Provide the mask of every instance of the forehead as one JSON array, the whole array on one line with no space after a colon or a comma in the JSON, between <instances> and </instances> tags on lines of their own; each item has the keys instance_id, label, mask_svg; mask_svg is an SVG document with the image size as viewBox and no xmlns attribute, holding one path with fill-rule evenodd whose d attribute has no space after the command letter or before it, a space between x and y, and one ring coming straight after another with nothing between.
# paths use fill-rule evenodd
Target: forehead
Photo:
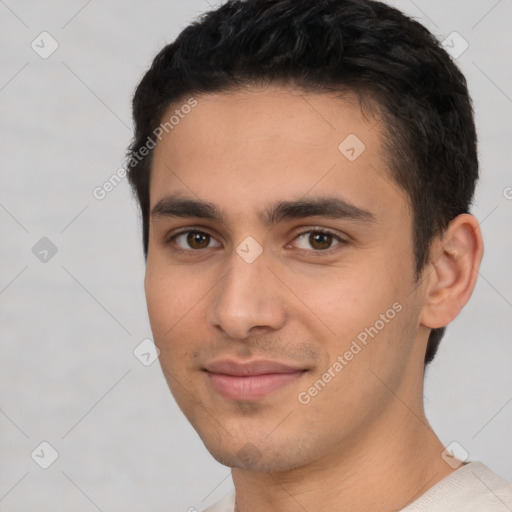
<instances>
[{"instance_id":1,"label":"forehead","mask_svg":"<svg viewBox=\"0 0 512 512\"><path fill-rule=\"evenodd\" d=\"M383 126L377 119L365 117L361 111L357 97L349 94L342 99L331 94L306 93L296 89L277 86L195 96L196 106L180 116L180 121L164 135L154 151L150 191L151 206L169 194L180 193L231 207L233 211L245 215L250 207L262 207L264 201L292 200L310 194L336 194L341 198L363 207L371 205L376 218L390 209L406 205L408 199L391 177L387 164L386 152L381 143ZM177 102L164 114L163 123L181 106Z\"/></svg>"}]
</instances>

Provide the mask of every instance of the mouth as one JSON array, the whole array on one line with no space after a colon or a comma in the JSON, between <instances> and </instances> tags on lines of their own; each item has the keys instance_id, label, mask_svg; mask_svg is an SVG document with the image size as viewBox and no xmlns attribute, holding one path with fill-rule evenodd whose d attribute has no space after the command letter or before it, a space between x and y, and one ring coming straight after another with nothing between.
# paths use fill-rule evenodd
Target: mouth
<instances>
[{"instance_id":1,"label":"mouth","mask_svg":"<svg viewBox=\"0 0 512 512\"><path fill-rule=\"evenodd\" d=\"M302 368L298 368L278 362L261 360L248 363L237 362L232 360L225 360L211 363L204 368L210 387L225 398L232 400L258 400L300 379L308 370Z\"/></svg>"}]
</instances>

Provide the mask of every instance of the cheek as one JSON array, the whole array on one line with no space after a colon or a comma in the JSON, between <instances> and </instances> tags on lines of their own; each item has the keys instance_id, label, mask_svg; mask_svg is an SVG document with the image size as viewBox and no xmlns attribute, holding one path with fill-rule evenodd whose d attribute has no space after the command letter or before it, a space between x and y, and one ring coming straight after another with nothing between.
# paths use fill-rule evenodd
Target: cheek
<instances>
[{"instance_id":1,"label":"cheek","mask_svg":"<svg viewBox=\"0 0 512 512\"><path fill-rule=\"evenodd\" d=\"M317 275L315 279L296 276L294 290L311 312L316 325L310 325L309 329L317 333L328 356L329 364L333 364L340 355L346 362L348 371L342 370L346 377L357 380L367 380L368 369L398 365L400 358L408 357L403 345L410 342L410 327L415 312L405 303L410 303L411 295L407 298L410 288L405 270L400 271L400 263L380 258L380 261L370 261L366 262L361 259L355 264L330 269L328 274ZM323 373L327 368L319 367L318 372Z\"/></svg>"},{"instance_id":2,"label":"cheek","mask_svg":"<svg viewBox=\"0 0 512 512\"><path fill-rule=\"evenodd\" d=\"M204 292L193 274L174 269L163 270L148 266L145 281L145 289L148 312L155 343L164 355L171 347L173 353L178 357L179 352L190 346L190 341L188 337L198 332L199 325L191 325L200 307Z\"/></svg>"},{"instance_id":3,"label":"cheek","mask_svg":"<svg viewBox=\"0 0 512 512\"><path fill-rule=\"evenodd\" d=\"M177 295L174 291L176 284L168 276L159 274L152 272L148 269L145 280L145 291L149 317L153 333L155 337L155 342L161 342L161 338L163 338L165 334L175 323L179 313L180 304Z\"/></svg>"},{"instance_id":4,"label":"cheek","mask_svg":"<svg viewBox=\"0 0 512 512\"><path fill-rule=\"evenodd\" d=\"M313 276L302 276L296 273L290 281L295 294L307 308L317 320L319 327L324 326L323 330L339 342L341 349L344 341L356 335L367 326L374 323L393 303L399 294L399 288L396 283L391 280L389 274L382 272L380 268L374 264L365 266L360 264L328 269Z\"/></svg>"},{"instance_id":5,"label":"cheek","mask_svg":"<svg viewBox=\"0 0 512 512\"><path fill-rule=\"evenodd\" d=\"M204 339L201 335L201 325L197 320L197 315L203 314L200 301L202 295L197 290L199 283L195 283L194 278L176 269L155 272L154 267L149 266L146 274L145 285L146 298L150 323L155 344L160 351L159 362L170 390L180 408L189 420L194 408L190 400L190 391L194 385L191 379L189 363L193 358L193 353L199 340Z\"/></svg>"}]
</instances>

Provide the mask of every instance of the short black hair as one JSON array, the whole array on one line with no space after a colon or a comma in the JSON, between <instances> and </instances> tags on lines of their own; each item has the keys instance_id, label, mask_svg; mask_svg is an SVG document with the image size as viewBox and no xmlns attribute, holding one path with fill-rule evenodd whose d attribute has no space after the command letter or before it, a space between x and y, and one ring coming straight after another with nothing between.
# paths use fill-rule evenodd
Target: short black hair
<instances>
[{"instance_id":1,"label":"short black hair","mask_svg":"<svg viewBox=\"0 0 512 512\"><path fill-rule=\"evenodd\" d=\"M306 92L354 92L359 98L361 105L382 118L385 128L383 136L391 177L409 196L412 213L412 232L417 280L428 261L431 242L458 215L469 211L478 177L477 141L471 101L464 76L438 41L423 25L384 3L371 0L230 0L214 10L206 13L184 29L176 39L160 51L138 86L133 99L134 137L128 152L128 176L141 208L144 253L147 258L149 231L149 192L152 152L147 150L164 115L171 105L203 93L228 92L254 85L282 84L297 87ZM432 361L445 330L444 326L431 331L425 356L425 365Z\"/></svg>"}]
</instances>

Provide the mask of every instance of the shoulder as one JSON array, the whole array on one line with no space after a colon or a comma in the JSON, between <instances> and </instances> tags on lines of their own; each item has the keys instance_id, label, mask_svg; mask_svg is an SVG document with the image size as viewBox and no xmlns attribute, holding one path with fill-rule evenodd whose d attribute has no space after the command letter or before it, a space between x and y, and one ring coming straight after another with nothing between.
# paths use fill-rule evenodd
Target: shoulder
<instances>
[{"instance_id":1,"label":"shoulder","mask_svg":"<svg viewBox=\"0 0 512 512\"><path fill-rule=\"evenodd\" d=\"M488 512L499 512L512 508L512 485L502 478L481 462L470 462L440 481L412 503L402 510L402 512L480 512L484 510Z\"/></svg>"}]
</instances>

